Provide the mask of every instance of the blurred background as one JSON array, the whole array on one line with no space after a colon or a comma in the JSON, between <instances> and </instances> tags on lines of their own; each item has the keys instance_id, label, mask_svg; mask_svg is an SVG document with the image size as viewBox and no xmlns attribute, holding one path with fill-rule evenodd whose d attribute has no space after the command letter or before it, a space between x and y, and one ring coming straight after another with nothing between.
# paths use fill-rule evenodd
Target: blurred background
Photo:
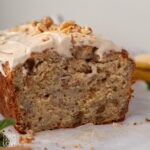
<instances>
[{"instance_id":1,"label":"blurred background","mask_svg":"<svg viewBox=\"0 0 150 150\"><path fill-rule=\"evenodd\" d=\"M56 16L62 16L65 20L67 19L76 20L79 24L84 25L92 26L96 34L101 34L112 39L116 43L131 51L132 54L150 51L150 0L0 0L0 29L3 29L19 24L35 19L38 19L42 17L47 15L52 16L56 19Z\"/></svg>"}]
</instances>

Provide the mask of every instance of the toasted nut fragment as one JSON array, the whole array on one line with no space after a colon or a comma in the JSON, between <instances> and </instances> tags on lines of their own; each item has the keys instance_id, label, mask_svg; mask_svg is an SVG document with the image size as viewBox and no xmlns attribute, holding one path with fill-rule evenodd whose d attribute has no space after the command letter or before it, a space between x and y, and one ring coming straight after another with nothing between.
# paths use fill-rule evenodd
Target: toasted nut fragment
<instances>
[{"instance_id":1,"label":"toasted nut fragment","mask_svg":"<svg viewBox=\"0 0 150 150\"><path fill-rule=\"evenodd\" d=\"M48 29L53 23L53 21L50 17L46 16L47 17L43 17L41 21Z\"/></svg>"},{"instance_id":2,"label":"toasted nut fragment","mask_svg":"<svg viewBox=\"0 0 150 150\"><path fill-rule=\"evenodd\" d=\"M80 32L81 31L81 27L75 24L74 27L74 31Z\"/></svg>"},{"instance_id":3,"label":"toasted nut fragment","mask_svg":"<svg viewBox=\"0 0 150 150\"><path fill-rule=\"evenodd\" d=\"M28 32L29 31L29 27L27 25L25 26L19 30L23 31L21 32Z\"/></svg>"},{"instance_id":4,"label":"toasted nut fragment","mask_svg":"<svg viewBox=\"0 0 150 150\"><path fill-rule=\"evenodd\" d=\"M81 29L81 33L86 34L91 34L92 33L92 29L89 27L86 26Z\"/></svg>"},{"instance_id":5,"label":"toasted nut fragment","mask_svg":"<svg viewBox=\"0 0 150 150\"><path fill-rule=\"evenodd\" d=\"M28 130L26 135L22 136L19 137L19 143L28 143L32 142L33 139L34 141L34 134L32 130Z\"/></svg>"},{"instance_id":6,"label":"toasted nut fragment","mask_svg":"<svg viewBox=\"0 0 150 150\"><path fill-rule=\"evenodd\" d=\"M38 21L34 21L36 20L32 21L32 26L35 27L36 27L36 26L38 23Z\"/></svg>"},{"instance_id":7,"label":"toasted nut fragment","mask_svg":"<svg viewBox=\"0 0 150 150\"><path fill-rule=\"evenodd\" d=\"M20 136L19 141L19 143L29 143L33 140L31 139L33 138L27 137Z\"/></svg>"},{"instance_id":8,"label":"toasted nut fragment","mask_svg":"<svg viewBox=\"0 0 150 150\"><path fill-rule=\"evenodd\" d=\"M75 24L75 21L66 21L60 24L60 30L62 30L66 28Z\"/></svg>"},{"instance_id":9,"label":"toasted nut fragment","mask_svg":"<svg viewBox=\"0 0 150 150\"><path fill-rule=\"evenodd\" d=\"M73 27L74 26L70 26L68 27L67 27L63 29L62 28L62 32L67 34L70 33Z\"/></svg>"},{"instance_id":10,"label":"toasted nut fragment","mask_svg":"<svg viewBox=\"0 0 150 150\"><path fill-rule=\"evenodd\" d=\"M43 32L47 30L46 26L44 24L40 23L38 23L36 27L37 31Z\"/></svg>"},{"instance_id":11,"label":"toasted nut fragment","mask_svg":"<svg viewBox=\"0 0 150 150\"><path fill-rule=\"evenodd\" d=\"M61 30L62 32L67 34L75 32L80 32L81 28L81 27L75 24L74 25L70 25L70 26L65 28Z\"/></svg>"},{"instance_id":12,"label":"toasted nut fragment","mask_svg":"<svg viewBox=\"0 0 150 150\"><path fill-rule=\"evenodd\" d=\"M25 28L24 31L24 32L28 32L29 30L29 28Z\"/></svg>"}]
</instances>

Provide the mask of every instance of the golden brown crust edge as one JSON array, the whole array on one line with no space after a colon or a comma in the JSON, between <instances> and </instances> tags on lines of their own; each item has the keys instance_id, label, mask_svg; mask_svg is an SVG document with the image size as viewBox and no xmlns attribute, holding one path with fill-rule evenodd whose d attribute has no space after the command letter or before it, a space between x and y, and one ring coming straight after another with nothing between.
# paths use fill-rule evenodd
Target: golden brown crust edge
<instances>
[{"instance_id":1,"label":"golden brown crust edge","mask_svg":"<svg viewBox=\"0 0 150 150\"><path fill-rule=\"evenodd\" d=\"M3 67L6 74L6 77L4 77L0 72L0 112L3 116L8 117L14 118L16 120L16 124L15 127L19 122L19 111L17 105L16 98L16 94L14 86L12 82L13 76L12 72L10 72L8 65L9 64L5 64ZM17 129L18 131L20 130L18 129ZM22 130L21 132L23 132Z\"/></svg>"},{"instance_id":2,"label":"golden brown crust edge","mask_svg":"<svg viewBox=\"0 0 150 150\"><path fill-rule=\"evenodd\" d=\"M11 117L16 118L17 110L16 108L15 95L14 89L11 81L11 77L10 76L5 78L1 73L0 75L0 85L1 83L0 88L0 111L3 115L7 117Z\"/></svg>"},{"instance_id":3,"label":"golden brown crust edge","mask_svg":"<svg viewBox=\"0 0 150 150\"><path fill-rule=\"evenodd\" d=\"M15 100L16 95L12 81L13 76L12 73L9 73L7 76L7 77L2 76L2 74L0 74L0 109L0 113L7 117L12 117L17 120L15 121L17 122L15 126L16 129L21 133L25 133L24 129L19 125L20 120L19 119L19 113L20 115L18 108L17 109L16 98ZM134 61L130 58L129 59L127 51L123 50L121 51L123 52L114 52L120 54L122 58L128 59L128 60L132 62L133 68L131 78L129 81L131 86L130 87L128 93L128 97L127 102L125 107L124 112L120 113L119 115L119 119L114 120L110 119L104 121L100 123L99 123L98 119L94 124L103 124L122 121L125 119L125 115L128 110L129 100L130 102L131 95L133 91L131 87L132 85L135 81L135 74L134 69L135 71L135 65ZM83 124L79 124L74 126L68 124L67 126L59 126L56 128L72 128L78 126ZM4 68L7 69L5 72L9 71L8 70L7 66Z\"/></svg>"}]
</instances>

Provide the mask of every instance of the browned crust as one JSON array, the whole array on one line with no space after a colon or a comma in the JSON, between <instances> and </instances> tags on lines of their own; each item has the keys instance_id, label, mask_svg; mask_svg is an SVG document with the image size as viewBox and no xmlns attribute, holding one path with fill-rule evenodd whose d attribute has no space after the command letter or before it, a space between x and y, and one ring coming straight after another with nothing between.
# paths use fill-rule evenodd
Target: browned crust
<instances>
[{"instance_id":1,"label":"browned crust","mask_svg":"<svg viewBox=\"0 0 150 150\"><path fill-rule=\"evenodd\" d=\"M0 109L0 113L7 117L11 117L15 118L17 123L15 126L16 129L21 133L25 133L25 130L20 126L19 122L19 114L20 114L18 109L17 106L15 96L16 98L14 87L12 81L13 76L11 72L10 74L9 71L7 64L4 68L5 72L7 72L7 77L5 77L0 73ZM128 110L128 107L131 96L133 91L131 87L128 92L128 97L126 105L124 111L119 114L119 118L114 120L110 119L106 119L105 121L99 123L97 119L97 122L94 122L94 124L103 124L115 122L122 121L125 119L125 115ZM127 59L132 62L133 68L131 78L129 81L131 86L135 81L135 65L134 61L130 58L129 59L128 54L126 50L122 50L122 52L115 52L115 53L120 55L122 58ZM80 125L82 124L73 125L69 125L69 124L66 126L59 126L56 128L70 128L75 127ZM113 51L110 53L114 53ZM7 102L6 100L7 98Z\"/></svg>"},{"instance_id":2,"label":"browned crust","mask_svg":"<svg viewBox=\"0 0 150 150\"><path fill-rule=\"evenodd\" d=\"M128 53L125 49L122 49L122 52L116 52L115 53L120 54L122 58L127 59L130 61L131 61L131 62L133 66L133 68L130 80L129 79L130 87L128 92L128 96L126 105L124 111L119 114L119 119L115 120L108 120L102 123L103 124L112 123L113 122L117 122L124 121L125 117L125 115L128 111L129 102L130 102L132 94L134 90L132 88L133 83L134 84L136 80L135 73L135 68L136 66L134 61L132 60L134 59L129 58ZM113 52L111 52L113 53L115 52Z\"/></svg>"},{"instance_id":3,"label":"browned crust","mask_svg":"<svg viewBox=\"0 0 150 150\"><path fill-rule=\"evenodd\" d=\"M0 72L0 111L3 115L7 117L11 117L16 118L17 111L16 106L15 97L15 93L14 88L12 82L12 77L10 73L7 77L4 77ZM6 66L3 67L5 68L4 71L6 68Z\"/></svg>"},{"instance_id":4,"label":"browned crust","mask_svg":"<svg viewBox=\"0 0 150 150\"><path fill-rule=\"evenodd\" d=\"M19 120L19 111L17 105L16 98L16 94L15 89L12 82L13 76L12 72L10 72L10 70L7 63L3 65L3 68L6 75L6 77L4 77L0 72L0 113L6 117L11 117L15 119L16 120L16 124L18 124Z\"/></svg>"}]
</instances>

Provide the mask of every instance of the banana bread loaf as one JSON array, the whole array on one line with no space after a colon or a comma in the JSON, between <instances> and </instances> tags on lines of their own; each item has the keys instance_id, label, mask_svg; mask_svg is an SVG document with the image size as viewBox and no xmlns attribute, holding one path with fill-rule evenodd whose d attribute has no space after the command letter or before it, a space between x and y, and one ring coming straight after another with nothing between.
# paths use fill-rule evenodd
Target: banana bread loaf
<instances>
[{"instance_id":1,"label":"banana bread loaf","mask_svg":"<svg viewBox=\"0 0 150 150\"><path fill-rule=\"evenodd\" d=\"M15 118L17 122L16 127L18 131L25 132L30 129L36 132L49 129L75 127L86 123L103 124L123 120L128 109L129 100L132 92L131 86L133 82L134 62L128 57L128 53L124 50L105 38L94 35L90 27L82 27L78 25L73 21L67 21L58 25L54 24L50 17L45 17L38 21L34 21L30 23L18 26L14 28L0 32L0 111L3 115Z\"/></svg>"}]
</instances>

